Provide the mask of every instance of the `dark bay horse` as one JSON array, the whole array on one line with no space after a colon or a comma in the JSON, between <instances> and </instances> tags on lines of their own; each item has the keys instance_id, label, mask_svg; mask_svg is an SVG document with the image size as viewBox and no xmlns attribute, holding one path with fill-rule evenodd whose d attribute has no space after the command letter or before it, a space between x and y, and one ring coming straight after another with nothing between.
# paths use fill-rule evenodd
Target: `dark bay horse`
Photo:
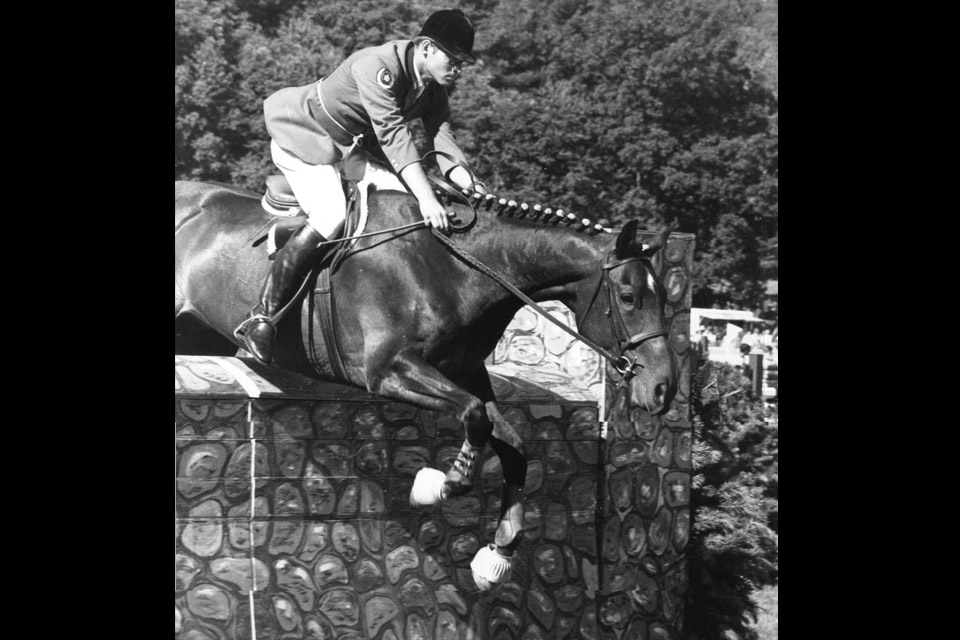
<instances>
[{"instance_id":1,"label":"dark bay horse","mask_svg":"<svg viewBox=\"0 0 960 640\"><path fill-rule=\"evenodd\" d=\"M460 454L448 473L422 468L411 492L412 505L432 504L470 492L480 452L488 442L500 458L504 475L500 519L494 542L481 549L471 565L478 586L485 590L510 578L513 553L522 537L527 462L521 437L499 412L484 362L524 302L461 257L424 226L359 239L331 278L336 330L345 375L338 378L324 361L324 348L310 294L279 323L273 365L304 375L350 384L390 399L456 416L464 426L465 440ZM501 216L480 210L473 228L452 238L461 249L501 275L536 302L556 299L574 312L580 334L625 362L636 362L627 375L630 405L659 415L667 410L676 390L677 368L664 326L665 288L655 275L650 259L666 240L667 232L645 246L636 241L637 221L631 221L617 234L590 234L562 224ZM262 208L259 194L221 184L176 182L176 317L178 354L236 355L243 345L232 333L255 304L270 265L265 244L252 241L272 216ZM421 220L414 196L398 191L374 191L369 194L367 232L404 226ZM473 213L464 205L449 205L466 215ZM608 363L608 371L617 379L617 369ZM321 357L308 357L312 349Z\"/></svg>"}]
</instances>

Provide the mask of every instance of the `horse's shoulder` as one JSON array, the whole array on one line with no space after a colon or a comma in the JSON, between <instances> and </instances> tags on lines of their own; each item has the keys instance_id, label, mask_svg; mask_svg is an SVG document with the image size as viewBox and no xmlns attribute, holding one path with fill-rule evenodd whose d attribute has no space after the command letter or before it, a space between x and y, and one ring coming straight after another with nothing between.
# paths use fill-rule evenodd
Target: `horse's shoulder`
<instances>
[{"instance_id":1,"label":"horse's shoulder","mask_svg":"<svg viewBox=\"0 0 960 640\"><path fill-rule=\"evenodd\" d=\"M368 194L370 206L376 208L389 210L394 209L405 204L415 204L417 201L415 196L409 192L392 189L379 189L374 187L370 189Z\"/></svg>"}]
</instances>

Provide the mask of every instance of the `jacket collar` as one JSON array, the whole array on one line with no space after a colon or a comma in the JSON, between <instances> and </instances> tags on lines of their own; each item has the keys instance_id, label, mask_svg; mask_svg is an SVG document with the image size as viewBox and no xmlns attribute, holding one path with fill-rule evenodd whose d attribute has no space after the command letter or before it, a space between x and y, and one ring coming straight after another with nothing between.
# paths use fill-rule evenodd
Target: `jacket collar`
<instances>
[{"instance_id":1,"label":"jacket collar","mask_svg":"<svg viewBox=\"0 0 960 640\"><path fill-rule=\"evenodd\" d=\"M413 86L414 90L416 90L425 83L417 70L414 59L416 48L412 40L407 43L406 53L403 57L405 67L405 71Z\"/></svg>"},{"instance_id":2,"label":"jacket collar","mask_svg":"<svg viewBox=\"0 0 960 640\"><path fill-rule=\"evenodd\" d=\"M425 83L417 70L414 59L415 55L415 47L411 41L409 45L404 59L406 66L405 70L408 77L411 81L412 87L407 96L404 102L407 107L411 106L414 103L424 94L427 88Z\"/></svg>"}]
</instances>

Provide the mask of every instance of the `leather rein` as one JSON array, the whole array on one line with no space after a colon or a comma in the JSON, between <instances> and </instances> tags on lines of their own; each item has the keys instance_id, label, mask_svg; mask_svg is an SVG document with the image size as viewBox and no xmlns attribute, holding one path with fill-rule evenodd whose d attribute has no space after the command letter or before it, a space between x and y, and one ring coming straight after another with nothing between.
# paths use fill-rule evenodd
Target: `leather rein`
<instances>
[{"instance_id":1,"label":"leather rein","mask_svg":"<svg viewBox=\"0 0 960 640\"><path fill-rule=\"evenodd\" d=\"M614 355L604 348L572 329L555 318L501 275L468 253L450 238L435 228L431 227L433 234L464 260L495 281L556 326L590 348L612 364L621 377L617 384L619 388L636 374L635 369L644 367L638 355L631 360L623 353L652 338L669 335L668 331L662 327L631 335L613 298L613 288L611 284L611 272L625 264L639 260L647 260L646 256L637 256L611 261L608 256L607 261L600 267L602 274L584 316L589 314L601 286L606 290L608 307L605 314L608 318L618 346L618 354ZM449 194L463 201L473 209L475 221L477 213L475 207L467 196L431 178L433 182Z\"/></svg>"},{"instance_id":2,"label":"leather rein","mask_svg":"<svg viewBox=\"0 0 960 640\"><path fill-rule=\"evenodd\" d=\"M600 267L602 274L584 316L588 315L602 286L606 292L608 308L606 314L618 346L618 351L616 355L560 322L501 275L468 253L450 238L434 227L429 227L434 235L465 261L495 281L556 326L597 353L609 362L621 376L616 386L621 387L634 376L636 367L645 368L637 354L631 361L624 353L650 339L670 335L663 327L631 335L615 302L611 280L611 271L636 260L648 260L642 255L612 261L608 258ZM475 205L467 195L456 189L447 182L427 174L428 180L452 199L460 200L470 207L474 218L461 225L453 226L453 232L460 233L467 231L475 224L478 215ZM320 244L334 244L387 233L392 233L425 227L426 223L422 221L397 227L331 240ZM297 294L287 306L277 314L278 319L299 298L307 281L305 280ZM433 151L427 154L448 155L438 151Z\"/></svg>"}]
</instances>

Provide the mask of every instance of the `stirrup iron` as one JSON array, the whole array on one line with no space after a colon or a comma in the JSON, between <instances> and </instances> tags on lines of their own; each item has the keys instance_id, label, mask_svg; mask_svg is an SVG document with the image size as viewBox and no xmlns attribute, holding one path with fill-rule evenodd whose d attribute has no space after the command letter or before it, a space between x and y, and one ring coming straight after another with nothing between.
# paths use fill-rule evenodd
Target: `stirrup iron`
<instances>
[{"instance_id":1,"label":"stirrup iron","mask_svg":"<svg viewBox=\"0 0 960 640\"><path fill-rule=\"evenodd\" d=\"M262 314L253 314L242 322L234 330L233 335L239 340L243 340L247 329L252 325L264 322L275 328L276 328L276 323L272 317Z\"/></svg>"}]
</instances>

